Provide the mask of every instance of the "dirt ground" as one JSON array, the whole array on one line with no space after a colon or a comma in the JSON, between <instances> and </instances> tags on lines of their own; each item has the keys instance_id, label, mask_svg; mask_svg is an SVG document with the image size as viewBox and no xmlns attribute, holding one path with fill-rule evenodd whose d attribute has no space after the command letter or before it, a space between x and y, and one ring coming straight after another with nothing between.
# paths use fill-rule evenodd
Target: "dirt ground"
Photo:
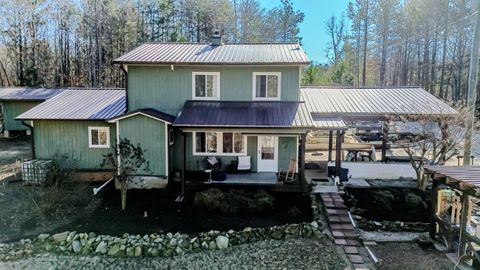
<instances>
[{"instance_id":1,"label":"dirt ground","mask_svg":"<svg viewBox=\"0 0 480 270\"><path fill-rule=\"evenodd\" d=\"M373 253L377 256L380 261L377 269L388 270L396 270L400 269L405 270L416 270L420 269L425 270L449 270L453 269L453 265L444 253L437 251L432 247L424 249L416 243L380 243L375 246L371 246Z\"/></svg>"},{"instance_id":2,"label":"dirt ground","mask_svg":"<svg viewBox=\"0 0 480 270\"><path fill-rule=\"evenodd\" d=\"M190 200L183 204L178 204L174 202L177 193L173 191L151 190L129 190L127 198L127 209L122 211L120 207L120 196L118 191L111 185L94 197L92 188L99 185L80 183L69 183L62 188L25 186L18 182L0 185L0 242L6 242L34 236L40 233L53 233L65 231L94 232L99 234L120 235L126 232L133 234L141 234L157 232L170 232L193 233L211 230L227 231L231 229L240 230L246 227L264 227L290 223L295 223L312 220L309 197L296 194L273 194L275 201L273 211L261 213L251 213L227 215L194 207ZM290 210L295 207L295 211Z\"/></svg>"},{"instance_id":3,"label":"dirt ground","mask_svg":"<svg viewBox=\"0 0 480 270\"><path fill-rule=\"evenodd\" d=\"M31 143L30 139L12 139L0 138L0 181L5 178L13 174L14 168L19 166L15 164L15 160L26 159L31 158Z\"/></svg>"}]
</instances>

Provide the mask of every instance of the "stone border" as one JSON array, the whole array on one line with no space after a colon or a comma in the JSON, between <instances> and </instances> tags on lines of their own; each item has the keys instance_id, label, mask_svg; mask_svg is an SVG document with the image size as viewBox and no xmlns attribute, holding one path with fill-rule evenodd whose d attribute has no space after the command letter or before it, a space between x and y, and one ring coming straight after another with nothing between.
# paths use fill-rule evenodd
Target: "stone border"
<instances>
[{"instance_id":1,"label":"stone border","mask_svg":"<svg viewBox=\"0 0 480 270\"><path fill-rule=\"evenodd\" d=\"M194 235L175 233L139 235L131 235L127 233L120 237L91 233L63 232L52 235L46 234L40 234L36 239L23 239L16 243L0 245L0 260L13 260L39 253L48 252L64 254L93 255L100 255L124 257L146 256L153 257L165 257L206 250L226 249L232 246L255 242L270 239L278 240L292 238L323 238L324 223L314 221L310 223L290 224L265 228L252 228L248 227L241 231L235 231L231 230L227 232L214 231L204 232Z\"/></svg>"}]
</instances>

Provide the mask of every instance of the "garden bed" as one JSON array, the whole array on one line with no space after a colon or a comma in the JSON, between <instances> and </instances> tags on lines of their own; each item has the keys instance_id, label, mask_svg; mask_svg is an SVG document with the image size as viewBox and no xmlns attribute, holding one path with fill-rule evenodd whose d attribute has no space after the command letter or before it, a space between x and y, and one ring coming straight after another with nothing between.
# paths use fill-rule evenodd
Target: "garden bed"
<instances>
[{"instance_id":1,"label":"garden bed","mask_svg":"<svg viewBox=\"0 0 480 270\"><path fill-rule=\"evenodd\" d=\"M397 185L392 186L371 184L370 188L363 188L347 187L345 200L356 220L360 228L365 230L410 231L419 232L428 230L430 215L429 209L430 205L429 197L428 193L406 185Z\"/></svg>"},{"instance_id":2,"label":"garden bed","mask_svg":"<svg viewBox=\"0 0 480 270\"><path fill-rule=\"evenodd\" d=\"M141 234L171 232L177 232L189 234L212 230L227 231L231 229L236 230L242 230L246 227L265 227L293 223L309 222L313 221L311 203L308 195L289 193L272 193L274 200L272 210L255 213L249 212L242 212L234 214L227 214L202 208L194 207L193 200L194 194L187 194L184 204L175 203L177 191L149 190L128 190L127 209L122 211L120 205L120 195L113 185L109 185L97 196L93 195L92 189L100 184L70 183L60 189L47 189L40 187L27 187L18 182L0 187L0 192L5 195L0 195L0 217L2 228L0 235L0 242L7 242L34 236L40 233L48 233L52 234L64 231L90 232L118 236L127 232L133 234Z\"/></svg>"}]
</instances>

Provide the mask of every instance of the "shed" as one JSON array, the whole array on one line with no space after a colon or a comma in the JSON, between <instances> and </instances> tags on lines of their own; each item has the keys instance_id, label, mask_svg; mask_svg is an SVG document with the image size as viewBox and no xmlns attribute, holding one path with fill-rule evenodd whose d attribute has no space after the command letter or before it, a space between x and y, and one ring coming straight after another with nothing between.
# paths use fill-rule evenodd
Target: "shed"
<instances>
[{"instance_id":1,"label":"shed","mask_svg":"<svg viewBox=\"0 0 480 270\"><path fill-rule=\"evenodd\" d=\"M28 135L30 132L29 128L20 121L15 121L16 116L32 108L44 101L62 92L65 89L49 88L41 88L19 87L12 87L10 88L0 88L0 133L3 133L4 137L9 137L16 132L24 132Z\"/></svg>"}]
</instances>

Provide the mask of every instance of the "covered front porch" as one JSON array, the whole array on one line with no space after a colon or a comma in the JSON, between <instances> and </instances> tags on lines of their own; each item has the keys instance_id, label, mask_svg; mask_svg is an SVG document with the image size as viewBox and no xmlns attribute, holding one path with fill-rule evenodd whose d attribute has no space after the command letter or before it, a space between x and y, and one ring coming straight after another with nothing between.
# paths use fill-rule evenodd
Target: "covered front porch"
<instances>
[{"instance_id":1,"label":"covered front porch","mask_svg":"<svg viewBox=\"0 0 480 270\"><path fill-rule=\"evenodd\" d=\"M306 136L311 127L303 126L296 121L298 102L254 102L188 101L183 108L182 114L178 116L173 125L178 135L177 141L182 141L173 152L182 153L179 160L174 161L182 171L178 174L184 179L179 179L183 184L185 190L185 185L199 184L204 185L277 187L283 185L287 188L296 186L292 183L304 184L303 178ZM290 177L287 185L277 179L278 173L288 173Z\"/></svg>"}]
</instances>

